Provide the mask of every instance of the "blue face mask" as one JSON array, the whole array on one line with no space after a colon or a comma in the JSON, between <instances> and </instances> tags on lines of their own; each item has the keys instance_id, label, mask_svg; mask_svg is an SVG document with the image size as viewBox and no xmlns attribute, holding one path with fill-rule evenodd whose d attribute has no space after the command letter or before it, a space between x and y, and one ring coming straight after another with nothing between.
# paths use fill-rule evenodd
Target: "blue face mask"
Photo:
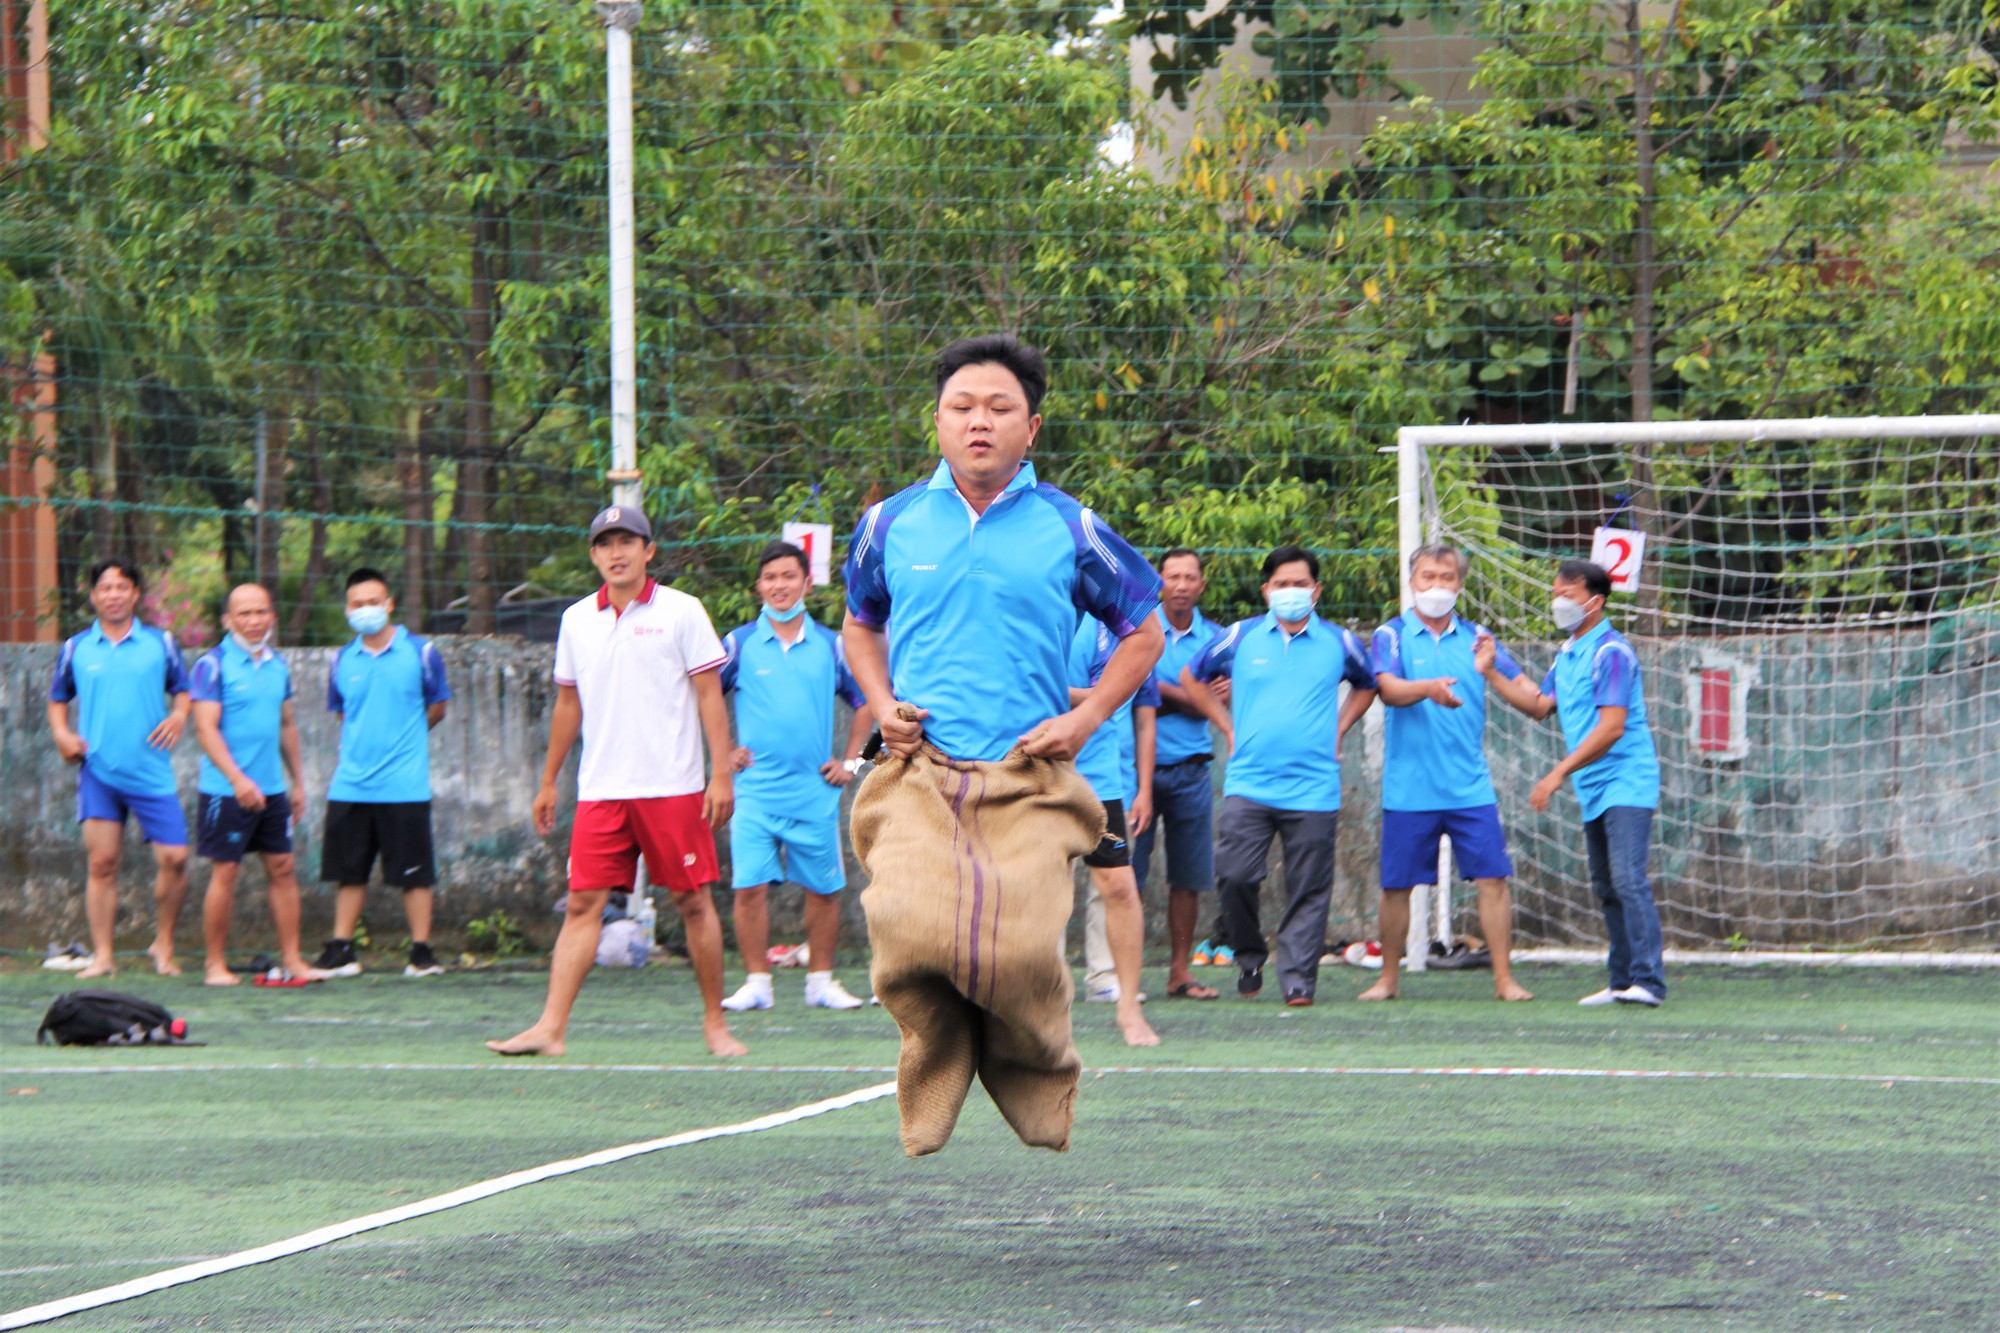
<instances>
[{"instance_id":1,"label":"blue face mask","mask_svg":"<svg viewBox=\"0 0 2000 1333\"><path fill-rule=\"evenodd\" d=\"M773 607L768 603L764 603L763 610L764 614L775 623L783 624L792 622L804 614L805 606L803 599L787 610L781 611Z\"/></svg>"},{"instance_id":2,"label":"blue face mask","mask_svg":"<svg viewBox=\"0 0 2000 1333\"><path fill-rule=\"evenodd\" d=\"M1291 623L1305 620L1312 612L1315 599L1310 588L1289 588L1273 589L1268 595L1269 607L1280 621Z\"/></svg>"},{"instance_id":3,"label":"blue face mask","mask_svg":"<svg viewBox=\"0 0 2000 1333\"><path fill-rule=\"evenodd\" d=\"M387 626L389 621L389 614L387 608L380 606L366 606L349 610L346 614L347 624L357 633L365 637L379 632Z\"/></svg>"}]
</instances>

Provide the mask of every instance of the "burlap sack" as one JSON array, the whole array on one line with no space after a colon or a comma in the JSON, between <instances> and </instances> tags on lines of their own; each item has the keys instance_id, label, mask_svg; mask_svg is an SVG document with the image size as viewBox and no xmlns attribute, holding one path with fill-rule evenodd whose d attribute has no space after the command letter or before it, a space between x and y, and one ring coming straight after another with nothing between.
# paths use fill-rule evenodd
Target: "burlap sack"
<instances>
[{"instance_id":1,"label":"burlap sack","mask_svg":"<svg viewBox=\"0 0 2000 1333\"><path fill-rule=\"evenodd\" d=\"M902 1031L898 1094L904 1148L911 1157L939 1151L949 1139L975 1073L1024 1143L1067 1150L1081 1062L1071 1035L1072 982L1063 944L1073 899L1072 860L1093 849L1104 831L1103 807L1072 764L1011 753L999 762L955 762L927 745L911 760L886 756L863 783L853 803L851 829L854 848L872 880L861 896L873 950L872 980L876 994Z\"/></svg>"}]
</instances>

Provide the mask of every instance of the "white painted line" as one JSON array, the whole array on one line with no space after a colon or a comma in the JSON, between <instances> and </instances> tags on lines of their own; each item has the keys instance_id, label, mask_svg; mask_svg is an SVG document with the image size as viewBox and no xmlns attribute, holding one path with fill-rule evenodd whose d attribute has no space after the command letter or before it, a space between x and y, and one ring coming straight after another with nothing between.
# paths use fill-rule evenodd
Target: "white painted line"
<instances>
[{"instance_id":1,"label":"white painted line","mask_svg":"<svg viewBox=\"0 0 2000 1333\"><path fill-rule=\"evenodd\" d=\"M892 1095L897 1086L892 1082L863 1088L838 1096L736 1124L701 1129L613 1148L501 1176L434 1197L327 1226L279 1242L170 1269L119 1284L0 1314L0 1331L26 1327L317 1248L357 1234L443 1211L542 1181L666 1149L776 1128Z\"/></svg>"},{"instance_id":2,"label":"white painted line","mask_svg":"<svg viewBox=\"0 0 2000 1333\"><path fill-rule=\"evenodd\" d=\"M1663 951L1666 965L1718 965L1736 967L1765 966L1895 968L1981 969L2000 968L2000 951L1901 951L1885 950L1808 952L1783 950L1703 950L1670 947ZM1602 965L1606 957L1603 947L1594 949L1549 947L1513 950L1514 962Z\"/></svg>"},{"instance_id":3,"label":"white painted line","mask_svg":"<svg viewBox=\"0 0 2000 1333\"><path fill-rule=\"evenodd\" d=\"M2000 1086L2000 1077L1877 1073L1644 1069L1598 1069L1575 1067L1509 1066L1085 1066L1087 1075L1201 1075L1401 1077L1515 1077L1665 1080L1669 1079ZM634 1064L594 1065L546 1063L501 1065L479 1064L233 1065L50 1066L0 1071L10 1076L78 1074L280 1072L545 1072L771 1074L894 1073L891 1066L783 1066Z\"/></svg>"}]
</instances>

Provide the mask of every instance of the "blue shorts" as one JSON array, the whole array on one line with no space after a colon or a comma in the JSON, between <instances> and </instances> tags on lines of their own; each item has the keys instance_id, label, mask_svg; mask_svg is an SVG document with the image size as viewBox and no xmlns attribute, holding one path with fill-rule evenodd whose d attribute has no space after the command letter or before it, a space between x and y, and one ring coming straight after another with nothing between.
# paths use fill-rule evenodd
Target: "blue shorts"
<instances>
[{"instance_id":1,"label":"blue shorts","mask_svg":"<svg viewBox=\"0 0 2000 1333\"><path fill-rule=\"evenodd\" d=\"M1423 811L1384 811L1381 850L1381 884L1384 889L1399 890L1436 882L1440 836L1450 836L1454 865L1463 879L1507 878L1514 874L1496 805L1491 805L1451 810Z\"/></svg>"},{"instance_id":2,"label":"blue shorts","mask_svg":"<svg viewBox=\"0 0 2000 1333\"><path fill-rule=\"evenodd\" d=\"M240 863L247 853L288 854L292 849L292 811L287 792L268 793L264 807L257 811L246 811L232 795L200 794L196 848L199 855L217 863Z\"/></svg>"},{"instance_id":3,"label":"blue shorts","mask_svg":"<svg viewBox=\"0 0 2000 1333\"><path fill-rule=\"evenodd\" d=\"M121 791L94 777L87 764L79 771L77 791L77 821L110 820L123 825L128 813L137 819L144 840L160 846L185 847L189 840L185 814L175 794L134 794Z\"/></svg>"},{"instance_id":4,"label":"blue shorts","mask_svg":"<svg viewBox=\"0 0 2000 1333\"><path fill-rule=\"evenodd\" d=\"M729 836L733 888L739 890L788 881L820 895L838 894L847 884L837 815L809 822L738 805L730 821Z\"/></svg>"},{"instance_id":5,"label":"blue shorts","mask_svg":"<svg viewBox=\"0 0 2000 1333\"><path fill-rule=\"evenodd\" d=\"M1155 844L1163 841L1168 885L1174 889L1203 892L1214 888L1213 843L1214 796L1209 759L1199 758L1157 768L1154 777L1152 821L1133 841L1132 862L1138 886L1144 889Z\"/></svg>"}]
</instances>

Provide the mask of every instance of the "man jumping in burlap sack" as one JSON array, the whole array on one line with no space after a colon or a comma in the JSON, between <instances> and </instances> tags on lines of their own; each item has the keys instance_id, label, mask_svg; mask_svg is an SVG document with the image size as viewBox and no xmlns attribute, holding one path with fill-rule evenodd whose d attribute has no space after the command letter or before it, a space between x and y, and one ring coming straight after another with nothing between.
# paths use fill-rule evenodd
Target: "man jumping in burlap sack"
<instances>
[{"instance_id":1,"label":"man jumping in burlap sack","mask_svg":"<svg viewBox=\"0 0 2000 1333\"><path fill-rule=\"evenodd\" d=\"M975 1073L1024 1143L1066 1150L1081 1062L1071 1038L1071 980L1063 943L1073 901L1072 861L1094 849L1104 833L1103 806L1071 762L1093 731L1147 678L1164 640L1155 616L1161 581L1144 559L1090 510L1036 476L1026 457L1040 428L1047 369L1040 352L1010 336L994 335L954 342L938 359L936 426L943 459L929 479L869 508L856 529L845 568L848 606L843 632L851 672L866 695L888 753L859 789L852 811L852 842L872 881L862 895L873 951L872 984L902 1032L898 1095L905 1151L917 1157L945 1146ZM1066 658L1081 615L1095 617L1120 639L1096 687L1071 709Z\"/></svg>"}]
</instances>

